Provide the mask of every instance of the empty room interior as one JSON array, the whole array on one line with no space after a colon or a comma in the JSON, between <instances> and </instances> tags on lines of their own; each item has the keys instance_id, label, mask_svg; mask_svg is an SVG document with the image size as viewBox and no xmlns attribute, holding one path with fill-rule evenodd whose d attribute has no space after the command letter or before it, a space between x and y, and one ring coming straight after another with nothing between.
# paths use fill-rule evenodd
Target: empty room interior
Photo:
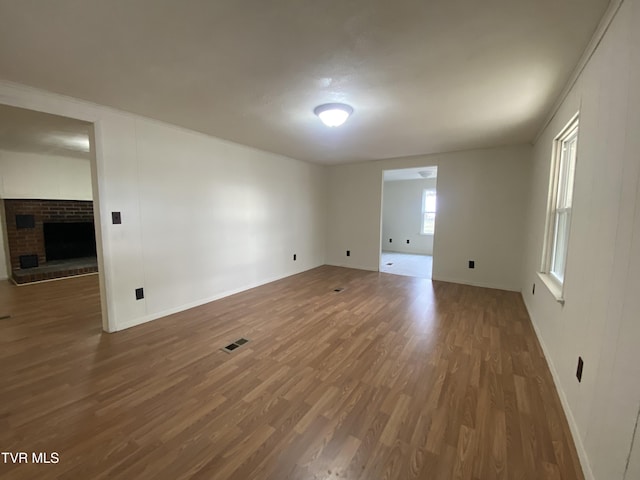
<instances>
[{"instance_id":1,"label":"empty room interior","mask_svg":"<svg viewBox=\"0 0 640 480\"><path fill-rule=\"evenodd\" d=\"M640 0L498 0L483 4L469 0L213 2L160 0L0 2L0 479L352 479L488 479L640 480L640 93Z\"/></svg>"}]
</instances>

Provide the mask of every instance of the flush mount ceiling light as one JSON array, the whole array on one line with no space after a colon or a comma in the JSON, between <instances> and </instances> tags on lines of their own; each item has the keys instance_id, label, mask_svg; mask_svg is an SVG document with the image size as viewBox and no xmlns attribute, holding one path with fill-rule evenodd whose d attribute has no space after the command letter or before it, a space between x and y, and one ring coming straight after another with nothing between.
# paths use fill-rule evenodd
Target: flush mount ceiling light
<instances>
[{"instance_id":1,"label":"flush mount ceiling light","mask_svg":"<svg viewBox=\"0 0 640 480\"><path fill-rule=\"evenodd\" d=\"M337 127L343 124L353 112L353 108L349 105L338 103L330 103L321 105L315 108L314 112L326 126L333 127Z\"/></svg>"},{"instance_id":2,"label":"flush mount ceiling light","mask_svg":"<svg viewBox=\"0 0 640 480\"><path fill-rule=\"evenodd\" d=\"M431 167L424 170L418 171L418 176L419 174L422 178L427 179L436 178L437 176L437 167Z\"/></svg>"}]
</instances>

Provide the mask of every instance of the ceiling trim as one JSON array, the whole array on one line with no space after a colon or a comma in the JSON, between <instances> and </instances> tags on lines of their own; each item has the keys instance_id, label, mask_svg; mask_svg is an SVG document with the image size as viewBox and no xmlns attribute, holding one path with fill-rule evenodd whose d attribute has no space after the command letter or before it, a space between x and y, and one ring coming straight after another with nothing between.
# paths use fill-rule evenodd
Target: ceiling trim
<instances>
[{"instance_id":1,"label":"ceiling trim","mask_svg":"<svg viewBox=\"0 0 640 480\"><path fill-rule=\"evenodd\" d=\"M561 92L542 125L531 144L536 144L557 113L563 103L599 46L602 40L625 0L611 0L604 14L584 52L580 58L567 83Z\"/></svg>"}]
</instances>

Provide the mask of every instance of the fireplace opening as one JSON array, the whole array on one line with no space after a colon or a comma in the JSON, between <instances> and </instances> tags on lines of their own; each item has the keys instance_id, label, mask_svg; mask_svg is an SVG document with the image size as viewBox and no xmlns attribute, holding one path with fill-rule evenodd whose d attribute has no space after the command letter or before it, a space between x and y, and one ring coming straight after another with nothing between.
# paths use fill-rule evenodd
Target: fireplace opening
<instances>
[{"instance_id":1,"label":"fireplace opening","mask_svg":"<svg viewBox=\"0 0 640 480\"><path fill-rule=\"evenodd\" d=\"M96 256L96 245L94 225L92 222L56 223L49 223L45 222L43 225L44 229L45 250L47 261Z\"/></svg>"}]
</instances>

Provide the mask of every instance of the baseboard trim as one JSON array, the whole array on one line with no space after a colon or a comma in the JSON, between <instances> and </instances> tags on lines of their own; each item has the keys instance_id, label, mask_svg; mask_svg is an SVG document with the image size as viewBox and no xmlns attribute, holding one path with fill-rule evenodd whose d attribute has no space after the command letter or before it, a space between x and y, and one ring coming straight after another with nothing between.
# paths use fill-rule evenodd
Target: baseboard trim
<instances>
[{"instance_id":1,"label":"baseboard trim","mask_svg":"<svg viewBox=\"0 0 640 480\"><path fill-rule=\"evenodd\" d=\"M576 422L571 410L564 391L561 386L558 373L544 341L524 295L522 295L523 301L538 340L544 353L545 359L549 368L557 391L559 395L565 416L569 424L570 430L574 444L576 448L585 479L586 480L596 480L591 469L587 453L582 442Z\"/></svg>"},{"instance_id":2,"label":"baseboard trim","mask_svg":"<svg viewBox=\"0 0 640 480\"><path fill-rule=\"evenodd\" d=\"M361 270L377 272L380 270L377 268L373 268L361 265L344 264L334 263L326 263L326 265L330 266L346 268Z\"/></svg>"},{"instance_id":3,"label":"baseboard trim","mask_svg":"<svg viewBox=\"0 0 640 480\"><path fill-rule=\"evenodd\" d=\"M279 280L322 266L318 265L304 270L298 271L282 276L274 277L247 285L236 289L229 290L201 299L169 309L147 315L136 319L120 322L116 322L115 329L109 333L117 332L137 326L155 320L177 313L201 306L214 301Z\"/></svg>"},{"instance_id":4,"label":"baseboard trim","mask_svg":"<svg viewBox=\"0 0 640 480\"><path fill-rule=\"evenodd\" d=\"M495 284L483 282L473 282L465 280L456 279L448 277L437 276L432 276L432 280L437 281L467 285L485 288L495 289L508 291L521 292L520 288L499 284Z\"/></svg>"}]
</instances>

